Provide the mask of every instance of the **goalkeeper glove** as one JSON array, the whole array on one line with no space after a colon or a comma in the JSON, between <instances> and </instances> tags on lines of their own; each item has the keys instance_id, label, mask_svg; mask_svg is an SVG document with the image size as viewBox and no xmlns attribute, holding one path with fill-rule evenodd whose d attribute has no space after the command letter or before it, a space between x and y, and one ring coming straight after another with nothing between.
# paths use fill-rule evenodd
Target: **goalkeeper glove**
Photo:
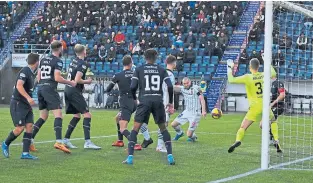
<instances>
[{"instance_id":1,"label":"goalkeeper glove","mask_svg":"<svg viewBox=\"0 0 313 183\"><path fill-rule=\"evenodd\" d=\"M227 72L232 72L234 65L233 61L230 59L228 59L227 62Z\"/></svg>"}]
</instances>

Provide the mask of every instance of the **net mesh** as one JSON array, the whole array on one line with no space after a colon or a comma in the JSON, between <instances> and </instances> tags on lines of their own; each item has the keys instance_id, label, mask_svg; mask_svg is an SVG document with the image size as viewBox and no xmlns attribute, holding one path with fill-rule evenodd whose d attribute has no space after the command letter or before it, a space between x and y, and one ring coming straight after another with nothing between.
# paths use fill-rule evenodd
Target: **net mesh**
<instances>
[{"instance_id":1,"label":"net mesh","mask_svg":"<svg viewBox=\"0 0 313 183\"><path fill-rule=\"evenodd\" d=\"M279 135L279 140L284 154L278 154L275 148L270 148L270 165L275 168L286 169L304 169L313 170L313 146L312 142L313 134L313 122L311 114L311 107L313 103L312 94L313 89L312 80L312 34L313 26L312 28L313 19L297 9L290 8L286 9L276 5L274 10L273 33L273 64L278 74L278 80L284 83L286 90L290 93L285 97L284 114L278 117ZM312 7L313 3L308 1L308 4L292 4L297 5L303 8L308 7Z\"/></svg>"}]
</instances>

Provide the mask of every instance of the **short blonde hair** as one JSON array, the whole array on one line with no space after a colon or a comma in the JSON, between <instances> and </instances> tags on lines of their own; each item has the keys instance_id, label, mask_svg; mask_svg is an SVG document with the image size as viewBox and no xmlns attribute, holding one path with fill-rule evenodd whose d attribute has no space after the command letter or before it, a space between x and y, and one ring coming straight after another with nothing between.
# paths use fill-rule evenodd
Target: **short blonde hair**
<instances>
[{"instance_id":1,"label":"short blonde hair","mask_svg":"<svg viewBox=\"0 0 313 183\"><path fill-rule=\"evenodd\" d=\"M74 50L76 54L80 54L84 52L86 48L85 46L80 44L76 44L74 48Z\"/></svg>"}]
</instances>

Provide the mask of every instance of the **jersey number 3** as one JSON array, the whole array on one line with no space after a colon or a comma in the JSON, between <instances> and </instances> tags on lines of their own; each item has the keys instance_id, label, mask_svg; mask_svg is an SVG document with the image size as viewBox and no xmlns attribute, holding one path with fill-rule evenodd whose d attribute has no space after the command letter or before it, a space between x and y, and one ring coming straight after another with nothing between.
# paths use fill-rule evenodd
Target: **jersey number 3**
<instances>
[{"instance_id":1,"label":"jersey number 3","mask_svg":"<svg viewBox=\"0 0 313 183\"><path fill-rule=\"evenodd\" d=\"M262 94L263 94L262 85L260 82L256 82L258 83L255 83L256 88L257 86L258 91L255 93L259 95Z\"/></svg>"},{"instance_id":2,"label":"jersey number 3","mask_svg":"<svg viewBox=\"0 0 313 183\"><path fill-rule=\"evenodd\" d=\"M158 75L146 75L144 76L145 78L145 82L146 84L145 91L159 91L160 89L160 76Z\"/></svg>"},{"instance_id":3,"label":"jersey number 3","mask_svg":"<svg viewBox=\"0 0 313 183\"><path fill-rule=\"evenodd\" d=\"M43 65L43 67L42 65L40 69L41 73L40 72L41 75L41 79L50 79L51 77L51 66Z\"/></svg>"}]
</instances>

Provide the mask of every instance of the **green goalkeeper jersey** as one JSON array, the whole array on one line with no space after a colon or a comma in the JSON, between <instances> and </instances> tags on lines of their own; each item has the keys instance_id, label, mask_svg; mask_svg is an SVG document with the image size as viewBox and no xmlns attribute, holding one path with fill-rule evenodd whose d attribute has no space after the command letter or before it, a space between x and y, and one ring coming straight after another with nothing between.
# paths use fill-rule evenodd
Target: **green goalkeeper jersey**
<instances>
[{"instance_id":1,"label":"green goalkeeper jersey","mask_svg":"<svg viewBox=\"0 0 313 183\"><path fill-rule=\"evenodd\" d=\"M260 105L260 107L262 106L263 102L263 88L264 80L263 82L264 74L263 72L258 72L251 74L246 74L242 76L236 77L235 78L232 74L232 72L228 72L228 79L229 83L244 84L245 84L245 88L247 93L248 103L249 101L249 106L256 105ZM272 66L271 67L271 77L275 76L276 74L276 72Z\"/></svg>"}]
</instances>

